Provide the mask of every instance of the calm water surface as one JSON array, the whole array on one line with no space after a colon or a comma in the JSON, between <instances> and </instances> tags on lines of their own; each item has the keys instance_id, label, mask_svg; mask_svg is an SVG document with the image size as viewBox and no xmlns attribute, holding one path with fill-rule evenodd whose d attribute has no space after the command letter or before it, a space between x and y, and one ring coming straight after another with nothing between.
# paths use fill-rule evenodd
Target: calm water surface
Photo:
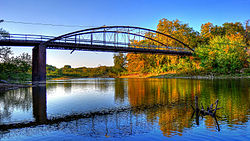
<instances>
[{"instance_id":1,"label":"calm water surface","mask_svg":"<svg viewBox=\"0 0 250 141\"><path fill-rule=\"evenodd\" d=\"M44 86L14 90L3 93L0 93L0 140L205 140L250 140L250 94L249 79L235 80L201 80L179 79L71 79L73 80L54 81L50 81ZM194 105L194 100L195 96L199 96L199 103L207 107L212 103L219 99L219 107L224 107L217 111L218 118L215 119L209 116L201 117L193 116L193 111L190 105Z\"/></svg>"}]
</instances>

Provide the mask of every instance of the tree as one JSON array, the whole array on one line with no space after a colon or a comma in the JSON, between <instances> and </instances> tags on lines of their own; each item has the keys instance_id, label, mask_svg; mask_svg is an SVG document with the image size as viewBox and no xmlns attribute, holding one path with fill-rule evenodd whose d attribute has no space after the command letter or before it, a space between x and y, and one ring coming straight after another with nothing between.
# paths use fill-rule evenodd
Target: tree
<instances>
[{"instance_id":1,"label":"tree","mask_svg":"<svg viewBox=\"0 0 250 141\"><path fill-rule=\"evenodd\" d=\"M2 63L6 61L9 57L9 56L13 54L10 48L11 47L0 47L0 64L2 61Z\"/></svg>"},{"instance_id":2,"label":"tree","mask_svg":"<svg viewBox=\"0 0 250 141\"><path fill-rule=\"evenodd\" d=\"M11 80L19 80L24 81L30 78L31 68L31 56L27 53L22 53L21 55L14 57L12 52L10 47L0 47L0 79ZM5 38L9 37L9 33L3 29L1 27L0 29L0 39ZM2 22L1 20L0 22Z\"/></svg>"},{"instance_id":3,"label":"tree","mask_svg":"<svg viewBox=\"0 0 250 141\"><path fill-rule=\"evenodd\" d=\"M5 38L9 37L9 33L7 31L2 28L0 28L0 40L1 38ZM4 21L2 20L0 20L0 23Z\"/></svg>"},{"instance_id":4,"label":"tree","mask_svg":"<svg viewBox=\"0 0 250 141\"><path fill-rule=\"evenodd\" d=\"M223 24L223 27L225 31L225 35L230 35L234 34L234 35L238 34L243 35L245 34L245 31L243 26L242 23L238 22L232 23L227 23L227 22Z\"/></svg>"},{"instance_id":5,"label":"tree","mask_svg":"<svg viewBox=\"0 0 250 141\"><path fill-rule=\"evenodd\" d=\"M4 60L5 60L10 56L8 55L12 55L12 51L11 51L10 47L0 47L0 62L4 62ZM7 38L9 35L9 33L3 29L1 27L0 29L0 39L5 38ZM2 20L0 20L0 23L4 21Z\"/></svg>"},{"instance_id":6,"label":"tree","mask_svg":"<svg viewBox=\"0 0 250 141\"><path fill-rule=\"evenodd\" d=\"M188 57L184 58L177 56L160 55L146 54L137 54L129 53L128 52L127 57L128 65L127 63L128 72L150 73L159 73L168 71L185 70L182 68L186 67L185 63L190 62L190 59ZM157 27L157 31L171 36L189 45L193 48L197 46L201 39L199 33L195 31L186 24L181 23L179 20L175 20L171 21L166 19L161 19ZM183 45L178 42L177 41L170 38L168 38L159 34L146 33L145 36L148 36L167 45L171 47L183 47ZM130 44L137 45L155 45L156 43L149 40L150 39L144 39L146 40L138 41L134 41ZM193 65L188 65L191 66Z\"/></svg>"},{"instance_id":7,"label":"tree","mask_svg":"<svg viewBox=\"0 0 250 141\"><path fill-rule=\"evenodd\" d=\"M113 58L114 60L114 69L116 73L120 73L126 70L126 56L122 53L118 53L120 54L114 54Z\"/></svg>"},{"instance_id":8,"label":"tree","mask_svg":"<svg viewBox=\"0 0 250 141\"><path fill-rule=\"evenodd\" d=\"M69 65L64 65L64 67L62 68L66 69L70 69L72 67Z\"/></svg>"},{"instance_id":9,"label":"tree","mask_svg":"<svg viewBox=\"0 0 250 141\"><path fill-rule=\"evenodd\" d=\"M199 40L200 40L199 33L195 31L190 27L186 24L181 23L178 19L171 21L164 18L160 20L158 25L157 26L157 31L164 33L173 37L185 43L192 47L196 47ZM165 37L161 35L158 35L159 40L164 43L167 44L172 47L183 47L183 45L182 45L176 41L170 38Z\"/></svg>"},{"instance_id":10,"label":"tree","mask_svg":"<svg viewBox=\"0 0 250 141\"><path fill-rule=\"evenodd\" d=\"M221 26L214 26L212 23L208 22L209 23L202 24L201 29L201 34L202 40L204 44L208 44L210 40L211 40L217 36L223 37L224 36L242 36L243 39L245 32L243 25L239 22L231 23L225 23Z\"/></svg>"},{"instance_id":11,"label":"tree","mask_svg":"<svg viewBox=\"0 0 250 141\"><path fill-rule=\"evenodd\" d=\"M26 81L24 80L30 79L31 65L31 56L29 54L25 53L24 53L19 56L14 57L14 56L6 58L5 59L1 64L0 62L0 79L9 80L17 80Z\"/></svg>"},{"instance_id":12,"label":"tree","mask_svg":"<svg viewBox=\"0 0 250 141\"><path fill-rule=\"evenodd\" d=\"M214 37L211 41L210 39L209 45L203 45L199 46L196 50L196 54L201 58L201 65L205 71L223 74L235 73L240 71L244 66L245 61L246 63L247 56L246 52L244 48L245 44L243 38L237 38L236 40L232 33L231 35L223 36L224 37L218 36Z\"/></svg>"},{"instance_id":13,"label":"tree","mask_svg":"<svg viewBox=\"0 0 250 141\"><path fill-rule=\"evenodd\" d=\"M249 18L246 22L245 27L245 42L248 47L250 43L250 28L249 23L250 19Z\"/></svg>"}]
</instances>

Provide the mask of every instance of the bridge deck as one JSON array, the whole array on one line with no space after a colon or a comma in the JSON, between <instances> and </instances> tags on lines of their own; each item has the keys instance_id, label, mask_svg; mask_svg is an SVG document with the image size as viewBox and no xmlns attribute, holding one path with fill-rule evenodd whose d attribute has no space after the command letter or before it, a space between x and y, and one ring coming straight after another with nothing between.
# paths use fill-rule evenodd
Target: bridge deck
<instances>
[{"instance_id":1,"label":"bridge deck","mask_svg":"<svg viewBox=\"0 0 250 141\"><path fill-rule=\"evenodd\" d=\"M85 44L70 43L56 42L52 42L47 45L47 49L54 49L69 50L88 51L92 51L111 52L121 52L125 53L129 52L138 53L149 53L166 54L175 55L188 56L192 55L192 52L188 51L173 50L149 48L145 48L125 47L107 45ZM46 41L30 40L22 40L10 39L6 39L4 40L0 40L0 46L28 46L33 47L45 42Z\"/></svg>"}]
</instances>

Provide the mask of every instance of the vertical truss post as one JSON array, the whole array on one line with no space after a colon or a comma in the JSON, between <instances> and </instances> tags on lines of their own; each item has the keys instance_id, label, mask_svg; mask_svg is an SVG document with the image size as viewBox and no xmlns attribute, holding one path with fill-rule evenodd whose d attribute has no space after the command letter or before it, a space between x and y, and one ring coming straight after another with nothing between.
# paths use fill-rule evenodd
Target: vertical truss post
<instances>
[{"instance_id":1,"label":"vertical truss post","mask_svg":"<svg viewBox=\"0 0 250 141\"><path fill-rule=\"evenodd\" d=\"M130 40L130 33L128 28L128 46L129 48Z\"/></svg>"},{"instance_id":2,"label":"vertical truss post","mask_svg":"<svg viewBox=\"0 0 250 141\"><path fill-rule=\"evenodd\" d=\"M119 38L118 33L118 28L117 31L117 48L118 46L118 41L119 39L118 36Z\"/></svg>"},{"instance_id":3,"label":"vertical truss post","mask_svg":"<svg viewBox=\"0 0 250 141\"><path fill-rule=\"evenodd\" d=\"M140 28L139 31L139 36L140 34L141 36ZM140 36L139 37L139 43L140 41Z\"/></svg>"},{"instance_id":4,"label":"vertical truss post","mask_svg":"<svg viewBox=\"0 0 250 141\"><path fill-rule=\"evenodd\" d=\"M116 43L116 36L117 32L115 32L114 35L114 47Z\"/></svg>"},{"instance_id":5,"label":"vertical truss post","mask_svg":"<svg viewBox=\"0 0 250 141\"><path fill-rule=\"evenodd\" d=\"M159 34L157 33L156 33L156 37L158 40L159 43ZM157 44L157 48L159 51L159 46L160 46L158 42ZM158 37L157 35L158 34Z\"/></svg>"},{"instance_id":6,"label":"vertical truss post","mask_svg":"<svg viewBox=\"0 0 250 141\"><path fill-rule=\"evenodd\" d=\"M93 33L91 33L91 47L93 44Z\"/></svg>"},{"instance_id":7,"label":"vertical truss post","mask_svg":"<svg viewBox=\"0 0 250 141\"><path fill-rule=\"evenodd\" d=\"M106 43L106 30L104 28L103 37L103 42L105 46Z\"/></svg>"}]
</instances>

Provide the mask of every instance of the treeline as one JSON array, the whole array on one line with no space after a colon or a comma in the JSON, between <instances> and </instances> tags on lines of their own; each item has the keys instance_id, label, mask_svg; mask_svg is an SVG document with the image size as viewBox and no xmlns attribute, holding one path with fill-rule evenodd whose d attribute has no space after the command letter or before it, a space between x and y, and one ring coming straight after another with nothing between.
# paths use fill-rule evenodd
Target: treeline
<instances>
[{"instance_id":1,"label":"treeline","mask_svg":"<svg viewBox=\"0 0 250 141\"><path fill-rule=\"evenodd\" d=\"M118 54L114 54L113 58L114 60L114 66L101 66L93 68L83 67L76 68L72 68L70 65L66 65L62 68L56 68L55 66L49 65L46 66L47 78L69 77L80 77L84 78L89 77L119 77L122 73L126 72L126 57L124 54L120 53Z\"/></svg>"},{"instance_id":2,"label":"treeline","mask_svg":"<svg viewBox=\"0 0 250 141\"><path fill-rule=\"evenodd\" d=\"M77 78L82 77L80 78L89 77L116 77L117 75L116 71L115 71L114 67L101 66L93 68L82 67L76 68L71 68L71 66L70 65L66 65L62 68L56 68L56 67L51 65L47 65L46 68L47 73L47 77L48 79L52 78L65 77L75 77Z\"/></svg>"},{"instance_id":3,"label":"treeline","mask_svg":"<svg viewBox=\"0 0 250 141\"><path fill-rule=\"evenodd\" d=\"M214 25L208 22L209 23L202 24L200 33L193 30L188 24L184 24L178 20L171 21L166 19L163 19L158 22L157 31L170 35L175 38L187 44L195 50L194 56L186 56L186 57L166 55L150 54L142 54L128 53L126 56L126 73L157 73L172 72L188 74L194 75L195 74L232 74L240 72L242 68L249 66L249 57L246 51L249 44L249 37L250 32L248 24L244 27L242 23L238 22L232 23L225 23L221 26ZM181 45L177 42L172 39L166 38L161 35L152 33L147 33L147 35L154 39L170 46L171 47L181 47ZM133 44L144 45L142 44L149 45L157 45L157 44L147 39L140 41L134 40Z\"/></svg>"}]
</instances>

